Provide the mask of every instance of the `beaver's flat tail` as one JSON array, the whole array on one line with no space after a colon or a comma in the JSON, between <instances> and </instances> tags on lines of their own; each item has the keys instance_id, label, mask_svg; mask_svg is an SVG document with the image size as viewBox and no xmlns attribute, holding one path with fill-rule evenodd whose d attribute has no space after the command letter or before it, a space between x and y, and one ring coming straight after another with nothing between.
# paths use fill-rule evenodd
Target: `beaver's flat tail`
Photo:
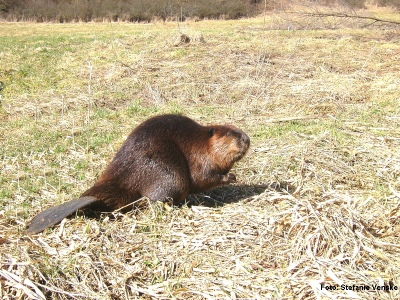
<instances>
[{"instance_id":1,"label":"beaver's flat tail","mask_svg":"<svg viewBox=\"0 0 400 300\"><path fill-rule=\"evenodd\" d=\"M90 196L87 196L73 200L67 202L47 209L41 212L31 220L27 227L25 231L26 234L35 234L41 232L45 229L60 222L66 217L70 215L79 209L86 207L91 204L97 201L97 198Z\"/></svg>"}]
</instances>

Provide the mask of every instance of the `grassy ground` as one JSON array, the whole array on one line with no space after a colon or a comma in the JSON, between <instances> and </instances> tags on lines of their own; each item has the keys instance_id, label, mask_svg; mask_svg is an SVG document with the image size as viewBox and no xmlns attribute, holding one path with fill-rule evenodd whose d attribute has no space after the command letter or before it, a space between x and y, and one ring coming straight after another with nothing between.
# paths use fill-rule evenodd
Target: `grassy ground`
<instances>
[{"instance_id":1,"label":"grassy ground","mask_svg":"<svg viewBox=\"0 0 400 300\"><path fill-rule=\"evenodd\" d=\"M0 23L0 80L5 83L0 110L0 268L0 298L109 299L153 298L201 299L205 298L304 299L331 298L394 299L400 297L399 291L372 291L375 285L394 285L400 289L400 215L398 202L400 197L400 44L398 27L376 24L365 27L365 20L313 19L288 14L250 20L189 22L179 26L175 23L137 24L52 24ZM249 154L233 168L239 183L200 195L192 195L184 207L168 209L153 204L147 210L126 215L108 215L99 220L82 217L71 218L37 236L24 236L23 230L27 222L42 209L77 197L94 182L132 128L150 116L168 112L185 114L202 123L233 123L247 132L253 141ZM381 10L359 12L400 21L399 14ZM340 290L342 285L370 286L370 291ZM191 38L189 43L181 42L182 33ZM338 289L333 291L321 287L321 283Z\"/></svg>"}]
</instances>

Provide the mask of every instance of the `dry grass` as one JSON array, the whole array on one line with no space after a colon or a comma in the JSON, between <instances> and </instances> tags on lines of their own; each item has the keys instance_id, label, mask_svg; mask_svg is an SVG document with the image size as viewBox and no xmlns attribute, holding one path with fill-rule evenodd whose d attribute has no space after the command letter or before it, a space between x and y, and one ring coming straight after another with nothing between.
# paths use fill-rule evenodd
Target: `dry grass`
<instances>
[{"instance_id":1,"label":"dry grass","mask_svg":"<svg viewBox=\"0 0 400 300\"><path fill-rule=\"evenodd\" d=\"M277 30L291 20L275 15L268 18L265 26L262 19L187 23L178 30L175 24L71 24L47 26L43 24L0 24L3 40L14 37L43 56L55 51L56 63L33 62L31 69L21 82L15 74L24 74L22 68L28 61L27 54L4 49L0 58L5 62L1 70L2 81L11 78L20 84L8 84L3 94L0 134L1 143L0 244L0 299L63 299L331 299L398 299L399 291L366 291L340 290L341 285L372 287L392 284L400 289L400 218L399 203L400 193L399 66L400 50L397 27L348 28L342 24L335 30ZM148 116L165 112L182 112L204 123L234 123L248 132L252 140L251 152L234 168L239 183L200 195L192 195L183 207L171 208L153 204L146 209L125 215L116 214L106 215L99 220L81 216L64 220L61 224L37 236L24 236L22 231L26 223L43 208L76 197L95 180L130 130ZM61 40L53 44L45 38L51 31ZM21 33L20 26L35 27L34 32ZM321 284L338 287L338 291L321 289ZM47 78L47 73L59 76L55 82ZM88 60L93 68L89 82ZM91 119L87 120L89 102ZM184 33L190 40L180 39ZM57 56L58 51L69 54Z\"/></svg>"}]
</instances>

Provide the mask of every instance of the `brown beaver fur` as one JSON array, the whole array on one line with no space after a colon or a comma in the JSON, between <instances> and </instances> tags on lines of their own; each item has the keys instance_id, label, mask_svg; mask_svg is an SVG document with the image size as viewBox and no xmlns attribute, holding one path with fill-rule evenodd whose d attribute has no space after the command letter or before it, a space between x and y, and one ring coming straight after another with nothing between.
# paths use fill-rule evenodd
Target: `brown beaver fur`
<instances>
[{"instance_id":1,"label":"brown beaver fur","mask_svg":"<svg viewBox=\"0 0 400 300\"><path fill-rule=\"evenodd\" d=\"M32 219L25 232L31 234L41 232L46 228L57 223L79 209L88 207L93 210L112 211L126 206L143 196L155 201L164 201L170 197L175 205L182 203L189 194L206 191L220 185L227 184L235 181L235 176L229 172L233 165L244 156L250 146L250 139L243 131L232 125L222 125L202 126L188 117L177 115L161 115L148 119L133 130L97 182L79 198L45 210Z\"/></svg>"}]
</instances>

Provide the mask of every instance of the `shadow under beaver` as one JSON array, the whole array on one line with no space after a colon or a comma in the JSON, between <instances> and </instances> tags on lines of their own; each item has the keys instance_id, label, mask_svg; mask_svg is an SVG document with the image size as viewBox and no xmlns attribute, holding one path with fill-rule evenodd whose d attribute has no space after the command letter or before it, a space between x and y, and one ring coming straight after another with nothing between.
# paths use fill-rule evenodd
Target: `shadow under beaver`
<instances>
[{"instance_id":1,"label":"shadow under beaver","mask_svg":"<svg viewBox=\"0 0 400 300\"><path fill-rule=\"evenodd\" d=\"M202 206L210 208L217 208L225 206L227 204L236 203L251 197L259 195L268 190L292 194L295 190L297 188L285 182L273 182L269 184L249 185L236 185L219 187L209 191L197 194L190 194L182 205L175 206L179 208L185 205L189 207L196 206ZM104 212L91 210L89 206L88 208L77 211L73 216L79 216L92 219L100 219L106 216L112 220L118 219L121 215L114 212ZM140 210L141 208L134 207L131 205L123 209L122 213L130 213L134 210ZM145 203L150 200L144 200Z\"/></svg>"}]
</instances>

